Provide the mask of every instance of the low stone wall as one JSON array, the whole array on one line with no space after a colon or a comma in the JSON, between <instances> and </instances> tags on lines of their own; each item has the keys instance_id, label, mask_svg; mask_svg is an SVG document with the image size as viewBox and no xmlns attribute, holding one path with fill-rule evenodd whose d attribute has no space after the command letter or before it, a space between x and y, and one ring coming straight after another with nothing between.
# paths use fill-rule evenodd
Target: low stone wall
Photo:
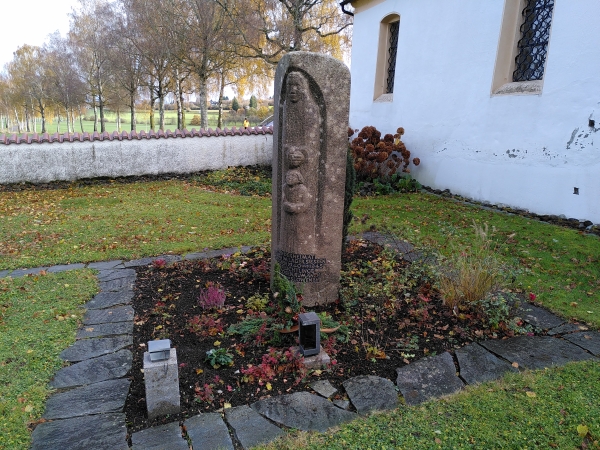
<instances>
[{"instance_id":1,"label":"low stone wall","mask_svg":"<svg viewBox=\"0 0 600 450\"><path fill-rule=\"evenodd\" d=\"M244 129L163 131L155 132L89 133L65 135L27 135L23 137L0 135L0 184L24 182L39 183L61 180L71 180L101 177L114 177L168 173L186 173L227 168L231 166L270 165L272 157L272 127L256 128Z\"/></svg>"}]
</instances>

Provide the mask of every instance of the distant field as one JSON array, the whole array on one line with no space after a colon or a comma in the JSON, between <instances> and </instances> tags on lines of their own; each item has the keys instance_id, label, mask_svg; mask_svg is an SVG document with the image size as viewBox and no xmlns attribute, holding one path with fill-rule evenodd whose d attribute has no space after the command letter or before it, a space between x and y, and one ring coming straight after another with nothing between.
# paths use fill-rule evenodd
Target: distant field
<instances>
[{"instance_id":1,"label":"distant field","mask_svg":"<svg viewBox=\"0 0 600 450\"><path fill-rule=\"evenodd\" d=\"M137 131L143 130L150 131L149 120L149 111L142 111L137 113ZM238 127L243 125L244 115L231 116L228 112L224 112L224 126L229 127L235 126ZM165 111L165 130L175 130L177 127L177 111ZM110 133L117 131L116 114L110 112L105 115L105 121L106 130ZM56 121L47 123L47 129L48 133L67 133L67 128L66 122L61 122L58 128ZM185 112L186 129L199 128L199 126L190 124L194 115L200 115L200 111L194 110ZM218 111L214 110L208 110L208 126L211 128L217 128ZM129 120L130 114L123 114L121 117L121 127L120 131L129 131L131 127ZM91 120L83 120L83 132L94 132L94 122ZM75 132L82 132L80 121L76 119L75 126ZM155 129L158 130L159 117L158 110L155 113ZM257 120L253 122L250 117L251 126L259 125ZM38 121L38 134L42 128ZM0 130L0 133L7 133L7 130ZM98 123L98 131L100 131L100 126Z\"/></svg>"}]
</instances>

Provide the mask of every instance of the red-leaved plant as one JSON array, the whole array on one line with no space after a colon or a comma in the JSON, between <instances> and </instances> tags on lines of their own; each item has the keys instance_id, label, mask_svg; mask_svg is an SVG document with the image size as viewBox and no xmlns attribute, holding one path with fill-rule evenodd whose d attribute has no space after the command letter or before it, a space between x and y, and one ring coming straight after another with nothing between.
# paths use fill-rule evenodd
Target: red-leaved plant
<instances>
[{"instance_id":1,"label":"red-leaved plant","mask_svg":"<svg viewBox=\"0 0 600 450\"><path fill-rule=\"evenodd\" d=\"M225 292L220 285L215 283L209 282L206 289L202 289L199 295L198 301L200 306L205 310L212 309L216 309L220 308L224 305L226 297Z\"/></svg>"}]
</instances>

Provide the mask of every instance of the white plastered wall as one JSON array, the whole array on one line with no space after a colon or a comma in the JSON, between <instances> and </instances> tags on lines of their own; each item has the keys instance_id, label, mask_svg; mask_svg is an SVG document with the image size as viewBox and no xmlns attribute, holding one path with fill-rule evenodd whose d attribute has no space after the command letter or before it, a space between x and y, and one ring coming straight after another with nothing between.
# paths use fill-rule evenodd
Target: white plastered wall
<instances>
[{"instance_id":1,"label":"white plastered wall","mask_svg":"<svg viewBox=\"0 0 600 450\"><path fill-rule=\"evenodd\" d=\"M596 44L600 41L600 3L596 0L556 0L542 91L541 95L492 95L491 91L505 0L387 0L358 6L354 20L352 60L351 122L353 129L373 124L383 133L392 133L401 125L407 130L403 139L412 155L421 158L421 166L412 169L413 175L423 184L478 200L524 208L539 214L559 214L600 223L600 53ZM392 13L401 15L393 102L373 102L373 95L379 25L381 20ZM595 127L589 127L590 118L595 121ZM580 194L573 194L576 186Z\"/></svg>"},{"instance_id":2,"label":"white plastered wall","mask_svg":"<svg viewBox=\"0 0 600 450\"><path fill-rule=\"evenodd\" d=\"M272 134L259 134L257 135L197 137L148 139L87 141L82 142L42 143L0 145L0 184L23 182L41 183L57 180L71 180L100 177L113 177L171 173L192 173L197 171L223 169L232 166L265 165L271 164L272 154Z\"/></svg>"}]
</instances>

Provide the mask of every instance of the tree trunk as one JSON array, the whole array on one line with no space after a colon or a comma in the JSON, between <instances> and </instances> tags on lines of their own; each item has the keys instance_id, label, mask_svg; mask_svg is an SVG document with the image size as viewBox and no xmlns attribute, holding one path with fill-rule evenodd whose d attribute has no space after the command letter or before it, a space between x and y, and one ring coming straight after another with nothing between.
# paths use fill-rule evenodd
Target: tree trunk
<instances>
[{"instance_id":1,"label":"tree trunk","mask_svg":"<svg viewBox=\"0 0 600 450\"><path fill-rule=\"evenodd\" d=\"M200 105L201 128L206 129L208 128L207 109L207 77L205 73L199 73L199 90L198 101Z\"/></svg>"},{"instance_id":2,"label":"tree trunk","mask_svg":"<svg viewBox=\"0 0 600 450\"><path fill-rule=\"evenodd\" d=\"M96 132L97 130L98 120L97 107L96 102L96 98L97 97L93 96L92 105L93 105L94 117L94 122L93 131Z\"/></svg>"},{"instance_id":3,"label":"tree trunk","mask_svg":"<svg viewBox=\"0 0 600 450\"><path fill-rule=\"evenodd\" d=\"M30 116L28 108L26 106L25 110L25 114L26 132L28 133L31 131L30 126Z\"/></svg>"},{"instance_id":4,"label":"tree trunk","mask_svg":"<svg viewBox=\"0 0 600 450\"><path fill-rule=\"evenodd\" d=\"M105 126L104 107L104 99L101 90L99 90L99 101L100 123L100 130L102 134L105 130Z\"/></svg>"},{"instance_id":5,"label":"tree trunk","mask_svg":"<svg viewBox=\"0 0 600 450\"><path fill-rule=\"evenodd\" d=\"M159 129L164 131L164 118L165 120L164 113L164 94L161 89L158 100L159 100Z\"/></svg>"},{"instance_id":6,"label":"tree trunk","mask_svg":"<svg viewBox=\"0 0 600 450\"><path fill-rule=\"evenodd\" d=\"M222 115L223 111L223 99L224 95L225 77L225 72L224 70L219 74L221 75L220 80L220 86L218 104L218 120L217 127L221 129L222 129L223 125Z\"/></svg>"},{"instance_id":7,"label":"tree trunk","mask_svg":"<svg viewBox=\"0 0 600 450\"><path fill-rule=\"evenodd\" d=\"M135 101L135 90L131 90L130 93L130 105L129 103L130 111L130 117L131 123L130 130L132 131L136 131L136 122Z\"/></svg>"},{"instance_id":8,"label":"tree trunk","mask_svg":"<svg viewBox=\"0 0 600 450\"><path fill-rule=\"evenodd\" d=\"M83 114L80 113L79 115L79 119L80 123L81 133L85 132L84 131L83 120Z\"/></svg>"},{"instance_id":9,"label":"tree trunk","mask_svg":"<svg viewBox=\"0 0 600 450\"><path fill-rule=\"evenodd\" d=\"M156 96L155 96L153 87L150 87L150 114L149 118L150 124L150 129L153 130L155 129L154 110L154 104L156 100Z\"/></svg>"},{"instance_id":10,"label":"tree trunk","mask_svg":"<svg viewBox=\"0 0 600 450\"><path fill-rule=\"evenodd\" d=\"M180 99L179 99L181 106L181 127L180 129L182 130L186 128L185 114L184 101L184 96L183 91L184 90L180 89Z\"/></svg>"},{"instance_id":11,"label":"tree trunk","mask_svg":"<svg viewBox=\"0 0 600 450\"><path fill-rule=\"evenodd\" d=\"M14 108L15 118L16 116L17 129L17 131L20 135L21 131L21 127L19 119L18 112L16 108Z\"/></svg>"},{"instance_id":12,"label":"tree trunk","mask_svg":"<svg viewBox=\"0 0 600 450\"><path fill-rule=\"evenodd\" d=\"M42 128L41 132L42 134L46 133L46 127L45 112L45 108L42 103L41 101L38 101L42 123Z\"/></svg>"},{"instance_id":13,"label":"tree trunk","mask_svg":"<svg viewBox=\"0 0 600 450\"><path fill-rule=\"evenodd\" d=\"M183 127L183 116L182 107L183 109L182 100L182 89L181 82L179 74L179 69L175 67L175 91L176 89L175 95L177 111L177 129L182 131Z\"/></svg>"}]
</instances>

